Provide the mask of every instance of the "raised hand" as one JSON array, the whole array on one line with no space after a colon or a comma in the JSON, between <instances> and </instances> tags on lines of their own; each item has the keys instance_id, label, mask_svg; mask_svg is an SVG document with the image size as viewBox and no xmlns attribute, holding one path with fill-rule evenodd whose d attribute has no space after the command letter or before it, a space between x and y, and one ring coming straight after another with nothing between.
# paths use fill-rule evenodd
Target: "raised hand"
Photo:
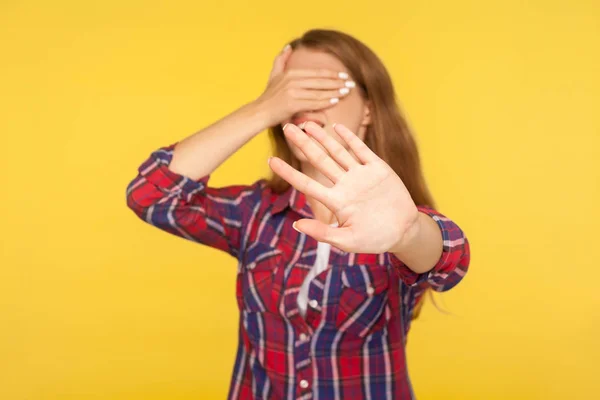
<instances>
[{"instance_id":1,"label":"raised hand","mask_svg":"<svg viewBox=\"0 0 600 400\"><path fill-rule=\"evenodd\" d=\"M302 219L295 222L295 228L319 241L328 243L344 251L360 253L380 253L388 251L399 244L405 235L410 234L418 219L418 210L403 182L393 170L361 141L354 133L339 123L334 126L335 131L348 145L353 154L326 133L323 129L313 122L307 122L303 127L305 131L292 124L287 124L284 128L284 133L306 156L310 163L333 182L333 186L328 188L292 167L284 161L276 157L271 158L269 162L271 169L298 190L322 203L334 213L339 223L338 227L332 227L314 219ZM326 151L322 150L310 137L311 135Z\"/></svg>"},{"instance_id":2,"label":"raised hand","mask_svg":"<svg viewBox=\"0 0 600 400\"><path fill-rule=\"evenodd\" d=\"M285 70L286 63L292 53L291 47L288 46L275 58L267 87L264 92L255 102L261 109L265 110L268 126L273 126L286 120L298 113L325 109L338 103L341 97L346 96L355 85L349 78L348 73L322 69L295 69Z\"/></svg>"}]
</instances>

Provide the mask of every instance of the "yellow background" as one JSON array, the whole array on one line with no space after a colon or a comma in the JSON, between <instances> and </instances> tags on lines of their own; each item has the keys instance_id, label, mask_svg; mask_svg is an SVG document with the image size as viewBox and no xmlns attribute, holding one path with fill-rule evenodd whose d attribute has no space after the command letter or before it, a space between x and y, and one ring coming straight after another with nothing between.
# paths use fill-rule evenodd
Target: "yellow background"
<instances>
[{"instance_id":1,"label":"yellow background","mask_svg":"<svg viewBox=\"0 0 600 400\"><path fill-rule=\"evenodd\" d=\"M600 7L598 1L432 1L426 2L258 1L120 1L65 1L29 2L3 1L0 7L1 254L0 287L0 398L8 400L35 399L223 399L227 393L237 337L237 312L234 294L235 260L223 253L170 236L141 222L125 205L125 189L139 165L155 148L181 139L261 94L273 57L288 40L313 27L337 28L351 33L371 46L387 64L406 114L418 136L426 174L441 209L465 228L472 245L471 271L455 291L436 297L449 316L428 305L410 332L408 354L410 371L418 399L586 399L599 397L600 279L598 249L600 158ZM213 175L212 186L251 182L267 173L268 139L264 132L232 157Z\"/></svg>"}]
</instances>

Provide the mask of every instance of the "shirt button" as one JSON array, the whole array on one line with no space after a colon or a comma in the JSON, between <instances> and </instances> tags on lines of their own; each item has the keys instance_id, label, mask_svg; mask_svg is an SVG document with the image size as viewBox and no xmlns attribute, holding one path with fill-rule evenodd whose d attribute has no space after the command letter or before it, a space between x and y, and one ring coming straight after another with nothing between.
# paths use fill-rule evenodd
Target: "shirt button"
<instances>
[{"instance_id":1,"label":"shirt button","mask_svg":"<svg viewBox=\"0 0 600 400\"><path fill-rule=\"evenodd\" d=\"M373 295L374 291L375 291L373 287L371 286L370 285L367 289L367 293L370 295Z\"/></svg>"},{"instance_id":2,"label":"shirt button","mask_svg":"<svg viewBox=\"0 0 600 400\"><path fill-rule=\"evenodd\" d=\"M300 381L300 387L304 389L308 388L309 384L308 381L303 379L303 380Z\"/></svg>"},{"instance_id":3,"label":"shirt button","mask_svg":"<svg viewBox=\"0 0 600 400\"><path fill-rule=\"evenodd\" d=\"M300 333L299 337L300 341L304 342L305 341L307 340L307 335L303 333Z\"/></svg>"},{"instance_id":4,"label":"shirt button","mask_svg":"<svg viewBox=\"0 0 600 400\"><path fill-rule=\"evenodd\" d=\"M311 299L309 302L310 307L315 308L319 307L318 306L318 301L314 299Z\"/></svg>"}]
</instances>

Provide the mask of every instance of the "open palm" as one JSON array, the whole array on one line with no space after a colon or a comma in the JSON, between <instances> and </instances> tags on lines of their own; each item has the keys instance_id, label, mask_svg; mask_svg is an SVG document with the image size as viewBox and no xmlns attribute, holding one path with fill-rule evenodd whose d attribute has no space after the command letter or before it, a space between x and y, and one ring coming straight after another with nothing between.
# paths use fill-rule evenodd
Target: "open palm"
<instances>
[{"instance_id":1,"label":"open palm","mask_svg":"<svg viewBox=\"0 0 600 400\"><path fill-rule=\"evenodd\" d=\"M339 227L332 227L314 219L301 219L295 223L295 228L319 241L328 243L344 251L359 253L380 253L388 251L400 241L417 220L418 210L405 186L394 170L375 154L352 132L341 124L337 124L333 127L356 156L356 158L338 142L331 137L319 126L312 122L307 122L304 127L306 134L294 124L289 124L284 127L284 133L306 156L309 162L335 184L329 188L322 185L277 157L273 157L269 163L271 169L298 190L322 203L333 212L339 223ZM307 134L316 139L327 151L322 150Z\"/></svg>"}]
</instances>

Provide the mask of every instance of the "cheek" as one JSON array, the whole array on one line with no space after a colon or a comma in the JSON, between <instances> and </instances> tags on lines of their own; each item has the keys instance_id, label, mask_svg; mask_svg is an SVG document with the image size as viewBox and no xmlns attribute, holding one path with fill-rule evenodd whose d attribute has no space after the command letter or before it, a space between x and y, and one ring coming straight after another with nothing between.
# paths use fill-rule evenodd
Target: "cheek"
<instances>
[{"instance_id":1,"label":"cheek","mask_svg":"<svg viewBox=\"0 0 600 400\"><path fill-rule=\"evenodd\" d=\"M356 131L360 126L364 112L364 107L360 98L360 97L356 98L348 98L328 110L328 120L332 126L335 123L340 123L356 133Z\"/></svg>"}]
</instances>

